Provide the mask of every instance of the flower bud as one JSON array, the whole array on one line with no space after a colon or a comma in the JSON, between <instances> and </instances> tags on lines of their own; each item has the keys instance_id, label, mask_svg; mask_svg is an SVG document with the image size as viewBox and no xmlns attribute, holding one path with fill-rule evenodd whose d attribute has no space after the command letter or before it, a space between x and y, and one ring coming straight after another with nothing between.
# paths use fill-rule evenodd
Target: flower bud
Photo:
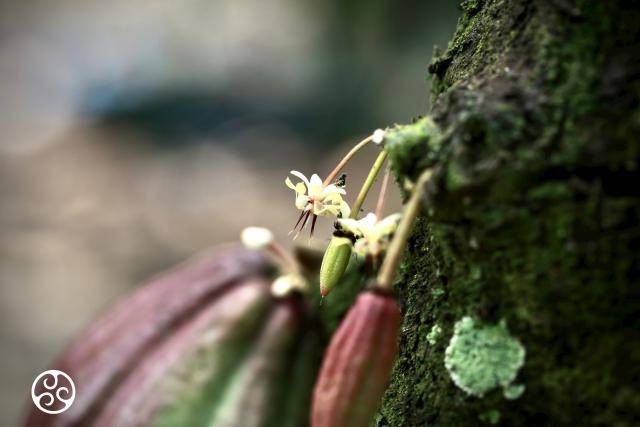
<instances>
[{"instance_id":1,"label":"flower bud","mask_svg":"<svg viewBox=\"0 0 640 427\"><path fill-rule=\"evenodd\" d=\"M305 293L308 289L306 280L300 273L290 273L277 277L272 283L271 288L271 292L274 297L280 298L285 297L295 292Z\"/></svg>"},{"instance_id":2,"label":"flower bud","mask_svg":"<svg viewBox=\"0 0 640 427\"><path fill-rule=\"evenodd\" d=\"M378 129L374 131L372 138L372 142L374 142L374 144L379 145L383 142L386 135L386 131L382 129Z\"/></svg>"},{"instance_id":3,"label":"flower bud","mask_svg":"<svg viewBox=\"0 0 640 427\"><path fill-rule=\"evenodd\" d=\"M241 235L241 240L244 246L250 249L260 250L264 248L273 242L274 237L271 231L267 228L251 226L246 228L242 230Z\"/></svg>"},{"instance_id":4,"label":"flower bud","mask_svg":"<svg viewBox=\"0 0 640 427\"><path fill-rule=\"evenodd\" d=\"M320 293L322 297L327 296L339 281L343 275L348 265L351 254L351 242L348 238L333 236L325 252L320 269Z\"/></svg>"}]
</instances>

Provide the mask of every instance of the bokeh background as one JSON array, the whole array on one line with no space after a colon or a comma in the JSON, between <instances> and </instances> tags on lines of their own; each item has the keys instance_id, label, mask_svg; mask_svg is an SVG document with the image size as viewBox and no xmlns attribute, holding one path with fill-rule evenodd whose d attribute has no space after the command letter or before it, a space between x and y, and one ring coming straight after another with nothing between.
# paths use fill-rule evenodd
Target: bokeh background
<instances>
[{"instance_id":1,"label":"bokeh background","mask_svg":"<svg viewBox=\"0 0 640 427\"><path fill-rule=\"evenodd\" d=\"M292 194L282 182L290 169L325 175L353 143L376 128L409 121L428 110L427 67L435 44L443 47L453 31L458 14L456 1L333 0L314 2L307 0L59 0L1 1L0 6L0 371L0 426L16 425L29 398L30 383L83 326L141 280L208 246L236 239L244 225L261 225L273 228L280 241L291 244L287 234L297 218ZM377 152L369 147L346 170L352 198ZM331 220L322 220L314 243L320 245L329 240ZM397 195L389 200L387 212L400 208Z\"/></svg>"}]
</instances>

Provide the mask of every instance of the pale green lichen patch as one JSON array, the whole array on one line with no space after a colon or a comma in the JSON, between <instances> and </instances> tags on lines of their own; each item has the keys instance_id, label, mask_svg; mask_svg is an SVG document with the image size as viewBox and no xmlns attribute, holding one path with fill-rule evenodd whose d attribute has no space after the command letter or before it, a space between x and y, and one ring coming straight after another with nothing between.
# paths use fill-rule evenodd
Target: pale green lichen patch
<instances>
[{"instance_id":1,"label":"pale green lichen patch","mask_svg":"<svg viewBox=\"0 0 640 427\"><path fill-rule=\"evenodd\" d=\"M497 410L494 409L487 411L479 415L479 419L485 423L492 424L490 425L495 425L499 423L500 419L500 412Z\"/></svg>"},{"instance_id":2,"label":"pale green lichen patch","mask_svg":"<svg viewBox=\"0 0 640 427\"><path fill-rule=\"evenodd\" d=\"M481 397L487 392L498 387L502 387L509 391L508 395L517 398L524 390L524 386L518 386L514 389L508 389L524 362L525 350L521 343L509 334L505 322L501 322L497 325L485 325L467 316L455 323L454 334L445 353L445 366L455 384L470 395Z\"/></svg>"},{"instance_id":3,"label":"pale green lichen patch","mask_svg":"<svg viewBox=\"0 0 640 427\"><path fill-rule=\"evenodd\" d=\"M434 324L427 336L427 340L431 346L436 344L442 332L442 328L437 324Z\"/></svg>"},{"instance_id":4,"label":"pale green lichen patch","mask_svg":"<svg viewBox=\"0 0 640 427\"><path fill-rule=\"evenodd\" d=\"M510 400L514 400L518 398L523 394L525 390L525 386L522 384L512 384L510 385L504 389L503 394L506 399Z\"/></svg>"}]
</instances>

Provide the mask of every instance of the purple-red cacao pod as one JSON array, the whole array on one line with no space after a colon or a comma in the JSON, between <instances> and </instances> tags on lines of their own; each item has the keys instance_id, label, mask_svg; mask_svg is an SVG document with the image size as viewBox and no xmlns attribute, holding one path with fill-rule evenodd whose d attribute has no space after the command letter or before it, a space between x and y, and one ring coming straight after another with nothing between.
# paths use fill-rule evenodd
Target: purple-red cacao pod
<instances>
[{"instance_id":1,"label":"purple-red cacao pod","mask_svg":"<svg viewBox=\"0 0 640 427\"><path fill-rule=\"evenodd\" d=\"M397 344L401 315L394 298L388 294L377 291L367 291L360 294L333 336L325 354L316 384L312 401L311 422L312 427L365 427L369 425L378 407L381 397L387 386L397 351Z\"/></svg>"},{"instance_id":2,"label":"purple-red cacao pod","mask_svg":"<svg viewBox=\"0 0 640 427\"><path fill-rule=\"evenodd\" d=\"M280 299L271 296L269 272L273 267L263 254L234 246L224 246L207 253L151 280L105 314L76 339L53 366L70 375L76 386L76 399L67 411L56 415L46 414L35 408L27 415L25 427L69 426L225 426L265 427L274 425L303 426L306 422L310 392L317 367L318 340L310 326L304 301L296 295Z\"/></svg>"}]
</instances>

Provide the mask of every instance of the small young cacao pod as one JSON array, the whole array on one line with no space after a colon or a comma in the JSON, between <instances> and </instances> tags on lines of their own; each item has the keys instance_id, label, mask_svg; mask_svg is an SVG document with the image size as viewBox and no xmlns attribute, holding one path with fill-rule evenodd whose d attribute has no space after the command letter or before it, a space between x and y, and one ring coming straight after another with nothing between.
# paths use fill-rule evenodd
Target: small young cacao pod
<instances>
[{"instance_id":1,"label":"small young cacao pod","mask_svg":"<svg viewBox=\"0 0 640 427\"><path fill-rule=\"evenodd\" d=\"M325 252L320 269L320 294L324 297L328 295L339 281L343 275L348 265L352 253L351 242L348 238L333 236Z\"/></svg>"},{"instance_id":2,"label":"small young cacao pod","mask_svg":"<svg viewBox=\"0 0 640 427\"><path fill-rule=\"evenodd\" d=\"M317 369L316 352L307 351L319 342L311 330L304 301L297 295L275 299L270 292L270 280L267 273L272 267L261 253L240 248L227 246L208 253L152 280L106 314L75 341L54 366L69 374L76 384L76 399L67 411L56 415L47 415L34 408L24 423L28 427L67 426L231 426L242 425L259 427L277 425L302 426L306 419L289 408L288 401L310 395L311 385ZM303 398L298 405L309 407ZM288 390L292 390L297 394L291 397Z\"/></svg>"},{"instance_id":3,"label":"small young cacao pod","mask_svg":"<svg viewBox=\"0 0 640 427\"><path fill-rule=\"evenodd\" d=\"M397 342L401 318L401 314L393 297L385 293L373 290L361 293L333 336L324 356L320 372L316 382L312 403L311 422L312 427L365 427L369 425L378 407L380 399L387 386L397 351Z\"/></svg>"}]
</instances>

